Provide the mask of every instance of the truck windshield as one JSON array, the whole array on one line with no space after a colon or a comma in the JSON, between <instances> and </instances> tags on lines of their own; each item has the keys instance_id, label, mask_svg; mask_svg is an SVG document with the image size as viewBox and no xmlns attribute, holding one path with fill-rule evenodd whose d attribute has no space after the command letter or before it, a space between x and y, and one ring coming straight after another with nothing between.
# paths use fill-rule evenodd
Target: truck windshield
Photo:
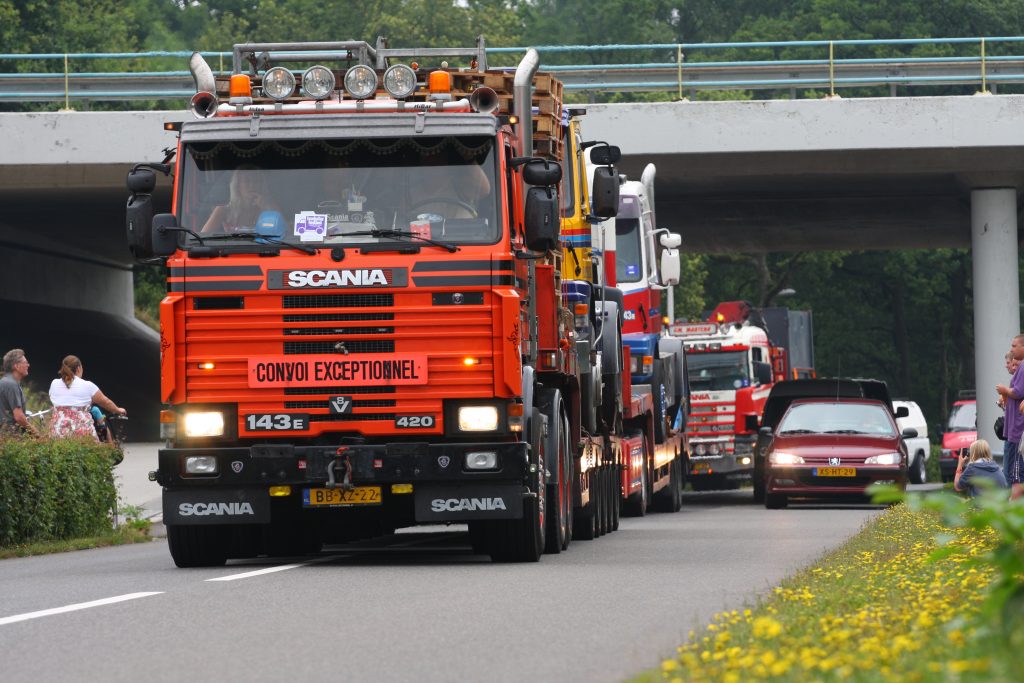
<instances>
[{"instance_id":1,"label":"truck windshield","mask_svg":"<svg viewBox=\"0 0 1024 683\"><path fill-rule=\"evenodd\" d=\"M715 390L732 390L751 385L748 369L747 356L746 351L734 351L732 352L700 352L687 354L688 377L692 389Z\"/></svg>"},{"instance_id":2,"label":"truck windshield","mask_svg":"<svg viewBox=\"0 0 1024 683\"><path fill-rule=\"evenodd\" d=\"M618 282L639 282L642 278L642 251L641 246L640 223L639 219L624 218L615 220L616 241L615 245L616 275Z\"/></svg>"},{"instance_id":3,"label":"truck windshield","mask_svg":"<svg viewBox=\"0 0 1024 683\"><path fill-rule=\"evenodd\" d=\"M179 224L205 236L230 242L233 234L251 240L253 234L268 235L289 242L337 245L393 242L404 233L454 244L489 244L497 241L501 233L497 220L498 183L493 139L486 137L430 137L389 139L231 141L188 144L183 155L179 192ZM387 238L378 231L392 231Z\"/></svg>"},{"instance_id":4,"label":"truck windshield","mask_svg":"<svg viewBox=\"0 0 1024 683\"><path fill-rule=\"evenodd\" d=\"M954 432L977 431L976 418L976 403L973 402L954 405L948 419L948 424L947 431Z\"/></svg>"}]
</instances>

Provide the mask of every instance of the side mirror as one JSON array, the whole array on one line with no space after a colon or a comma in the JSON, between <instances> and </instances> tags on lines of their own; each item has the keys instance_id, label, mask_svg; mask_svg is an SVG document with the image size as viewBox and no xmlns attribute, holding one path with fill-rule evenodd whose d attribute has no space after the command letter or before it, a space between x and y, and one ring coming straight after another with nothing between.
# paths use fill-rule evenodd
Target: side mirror
<instances>
[{"instance_id":1,"label":"side mirror","mask_svg":"<svg viewBox=\"0 0 1024 683\"><path fill-rule=\"evenodd\" d=\"M595 164L607 166L618 162L621 158L621 151L619 147L612 145L600 144L591 148L590 157L591 161Z\"/></svg>"},{"instance_id":2,"label":"side mirror","mask_svg":"<svg viewBox=\"0 0 1024 683\"><path fill-rule=\"evenodd\" d=\"M176 217L172 214L159 214L152 218L151 242L152 246L151 253L156 256L165 257L173 255L178 247L179 231L165 230L163 228L177 228Z\"/></svg>"},{"instance_id":3,"label":"side mirror","mask_svg":"<svg viewBox=\"0 0 1024 683\"><path fill-rule=\"evenodd\" d=\"M771 384L773 377L771 364L766 362L754 361L753 365L754 367L755 380L760 385Z\"/></svg>"},{"instance_id":4,"label":"side mirror","mask_svg":"<svg viewBox=\"0 0 1024 683\"><path fill-rule=\"evenodd\" d=\"M666 248L662 251L660 259L660 278L662 286L673 286L679 283L681 269L679 250Z\"/></svg>"},{"instance_id":5,"label":"side mirror","mask_svg":"<svg viewBox=\"0 0 1024 683\"><path fill-rule=\"evenodd\" d=\"M562 167L557 163L542 159L531 159L525 163L522 173L524 180L528 185L550 187L558 184L562 177Z\"/></svg>"},{"instance_id":6,"label":"side mirror","mask_svg":"<svg viewBox=\"0 0 1024 683\"><path fill-rule=\"evenodd\" d=\"M895 409L895 418L909 417L909 408L906 406L901 406Z\"/></svg>"},{"instance_id":7,"label":"side mirror","mask_svg":"<svg viewBox=\"0 0 1024 683\"><path fill-rule=\"evenodd\" d=\"M773 436L773 429L769 426L763 426L758 429L759 435L769 437Z\"/></svg>"},{"instance_id":8,"label":"side mirror","mask_svg":"<svg viewBox=\"0 0 1024 683\"><path fill-rule=\"evenodd\" d=\"M910 438L916 438L918 435L918 431L914 428L907 427L901 432L901 437L905 439Z\"/></svg>"},{"instance_id":9,"label":"side mirror","mask_svg":"<svg viewBox=\"0 0 1024 683\"><path fill-rule=\"evenodd\" d=\"M153 209L152 198L150 194L132 194L129 198L126 208L126 234L129 251L136 259L144 259L153 256L152 231Z\"/></svg>"},{"instance_id":10,"label":"side mirror","mask_svg":"<svg viewBox=\"0 0 1024 683\"><path fill-rule=\"evenodd\" d=\"M667 249L678 249L681 245L682 240L679 234L669 232L665 232L660 235L659 239L662 246Z\"/></svg>"},{"instance_id":11,"label":"side mirror","mask_svg":"<svg viewBox=\"0 0 1024 683\"><path fill-rule=\"evenodd\" d=\"M130 192L134 194L151 194L155 188L156 184L156 177L154 172L148 168L134 168L127 174L126 184Z\"/></svg>"},{"instance_id":12,"label":"side mirror","mask_svg":"<svg viewBox=\"0 0 1024 683\"><path fill-rule=\"evenodd\" d=\"M591 190L593 215L603 218L610 218L617 215L619 204L619 187L620 183L617 171L614 167L603 166L595 168Z\"/></svg>"},{"instance_id":13,"label":"side mirror","mask_svg":"<svg viewBox=\"0 0 1024 683\"><path fill-rule=\"evenodd\" d=\"M559 210L557 194L552 187L532 187L527 192L524 224L526 247L532 251L545 252L555 249L559 242Z\"/></svg>"},{"instance_id":14,"label":"side mirror","mask_svg":"<svg viewBox=\"0 0 1024 683\"><path fill-rule=\"evenodd\" d=\"M745 415L745 430L751 432L756 431L760 431L758 426L759 422L757 415Z\"/></svg>"}]
</instances>

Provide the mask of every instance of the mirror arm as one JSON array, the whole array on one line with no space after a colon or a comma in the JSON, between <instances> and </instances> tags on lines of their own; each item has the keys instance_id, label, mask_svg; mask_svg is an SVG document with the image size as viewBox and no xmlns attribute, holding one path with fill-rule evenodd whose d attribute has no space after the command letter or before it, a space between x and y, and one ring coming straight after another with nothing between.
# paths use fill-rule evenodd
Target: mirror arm
<instances>
[{"instance_id":1,"label":"mirror arm","mask_svg":"<svg viewBox=\"0 0 1024 683\"><path fill-rule=\"evenodd\" d=\"M543 252L535 252L523 249L519 250L515 250L514 253L515 258L521 260L538 260L543 258L547 255Z\"/></svg>"},{"instance_id":2,"label":"mirror arm","mask_svg":"<svg viewBox=\"0 0 1024 683\"><path fill-rule=\"evenodd\" d=\"M144 162L133 165L132 172L139 170L141 168L147 168L156 172L159 172L166 176L169 176L172 168L171 164L167 163L157 163Z\"/></svg>"},{"instance_id":3,"label":"mirror arm","mask_svg":"<svg viewBox=\"0 0 1024 683\"><path fill-rule=\"evenodd\" d=\"M187 228L163 226L160 226L155 229L161 234L165 234L168 232L182 232L194 237L201 245L205 244L201 236L193 230Z\"/></svg>"}]
</instances>

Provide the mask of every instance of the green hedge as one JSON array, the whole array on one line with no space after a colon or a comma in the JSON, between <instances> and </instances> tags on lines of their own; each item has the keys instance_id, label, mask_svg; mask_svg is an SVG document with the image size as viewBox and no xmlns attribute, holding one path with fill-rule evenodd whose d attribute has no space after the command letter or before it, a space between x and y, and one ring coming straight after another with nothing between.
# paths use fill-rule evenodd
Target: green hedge
<instances>
[{"instance_id":1,"label":"green hedge","mask_svg":"<svg viewBox=\"0 0 1024 683\"><path fill-rule=\"evenodd\" d=\"M0 437L0 547L47 540L67 539L108 533L112 528L112 512L116 505L117 494L112 471L112 450L110 446L82 439L39 440L5 437Z\"/></svg>"}]
</instances>

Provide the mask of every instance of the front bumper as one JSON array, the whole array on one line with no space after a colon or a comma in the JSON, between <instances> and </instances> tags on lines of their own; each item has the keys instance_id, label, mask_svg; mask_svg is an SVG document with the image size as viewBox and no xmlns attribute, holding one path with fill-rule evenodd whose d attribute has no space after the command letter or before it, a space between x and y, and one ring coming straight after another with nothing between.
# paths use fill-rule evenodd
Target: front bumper
<instances>
[{"instance_id":1,"label":"front bumper","mask_svg":"<svg viewBox=\"0 0 1024 683\"><path fill-rule=\"evenodd\" d=\"M753 442L738 437L734 443L734 452L714 455L689 455L689 476L697 477L706 476L722 476L739 479L748 477L754 470ZM690 440L691 451L694 445L702 442Z\"/></svg>"},{"instance_id":2,"label":"front bumper","mask_svg":"<svg viewBox=\"0 0 1024 683\"><path fill-rule=\"evenodd\" d=\"M856 466L856 476L848 477L816 476L815 472L819 466L769 466L767 473L766 492L772 494L781 494L793 497L808 497L815 498L850 495L864 495L869 486L876 483L892 483L903 489L907 483L907 471L905 467L879 466Z\"/></svg>"},{"instance_id":3,"label":"front bumper","mask_svg":"<svg viewBox=\"0 0 1024 683\"><path fill-rule=\"evenodd\" d=\"M246 447L161 449L158 453L157 482L164 487L164 520L166 524L263 523L270 521L269 489L273 486L293 486L299 496L304 489L340 487L343 483L358 486L384 486L383 506L389 503L389 484L412 484L416 522L436 522L518 518L522 516L522 500L532 495L530 483L538 476L530 466L528 445L524 442L476 443L437 443L417 442L370 445L332 446L260 445ZM218 462L216 475L188 475L184 465L189 456L211 456ZM491 450L497 454L497 467L487 470L470 470L464 467L467 453Z\"/></svg>"}]
</instances>

